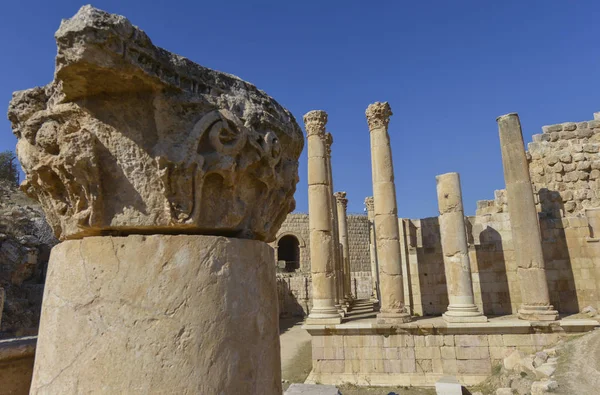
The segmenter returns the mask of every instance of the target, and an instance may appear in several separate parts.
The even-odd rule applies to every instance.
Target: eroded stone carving
[[[111,233],[209,233],[270,241],[288,213],[295,208],[294,194],[297,181],[298,158],[303,148],[302,132],[291,113],[254,86],[234,76],[205,68],[153,45],[145,33],[123,17],[85,6],[73,18],[63,21],[55,36],[58,48],[54,81],[47,86],[14,93],[8,115],[18,140],[17,153],[26,175],[22,188],[41,203],[57,236],[61,239]]]

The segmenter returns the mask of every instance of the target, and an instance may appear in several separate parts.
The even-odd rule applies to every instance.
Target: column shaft
[[[344,298],[347,304],[350,304],[353,299],[352,295],[351,278],[350,262],[347,217],[347,203],[346,192],[336,192],[335,197],[337,205],[337,212],[339,224],[339,232],[342,248],[342,258],[344,274]]]
[[[304,121],[307,133],[308,163],[308,194],[311,272],[313,292],[313,305],[307,320],[307,324],[316,323],[341,323],[341,318],[335,306],[334,256],[333,252],[334,244],[331,215],[331,203],[327,169],[325,138],[325,125],[327,121],[327,114],[323,111],[311,111],[304,116]]]
[[[275,273],[272,266],[272,249],[262,241],[211,236],[189,235],[134,235],[125,237],[91,237],[64,241],[53,248],[48,267],[31,390],[30,394],[81,394],[85,393],[130,394],[281,394],[280,353],[278,322],[278,301]]]
[[[342,306],[344,293],[343,290],[343,270],[342,261],[339,247],[338,249],[339,242],[338,219],[337,211],[333,191],[333,180],[331,160],[331,147],[333,143],[333,138],[331,133],[326,133],[325,137],[326,137],[327,168],[329,188],[329,198],[331,210],[332,230],[333,239],[332,248],[332,253],[334,261],[335,293],[335,306],[339,313],[343,314]]]
[[[379,323],[389,323],[406,322],[410,320],[410,316],[405,310],[400,251],[399,235],[392,155],[389,137],[387,130],[389,119],[392,113],[388,103],[381,103],[377,102],[369,106],[366,113],[370,131],[371,144],[374,202],[375,225],[377,253],[379,268],[381,303],[380,312],[377,317]]]
[[[533,192],[519,118],[517,114],[513,113],[502,116],[497,119],[507,193],[508,209],[510,217],[513,243],[517,265],[517,273],[520,283],[522,304],[518,312],[519,318],[530,320],[557,320],[557,314],[550,302],[545,270],[538,216],[535,205]]]
[[[446,321],[453,322],[486,322],[487,318],[480,312],[475,304],[473,291],[464,215],[459,173],[447,173],[436,177],[437,191],[439,210],[439,222],[449,304],[448,309],[443,316]]]
[[[378,286],[378,276],[377,261],[375,229],[374,222],[374,206],[373,197],[367,197],[365,200],[365,205],[367,210],[367,214],[369,225],[369,237],[370,259],[371,266],[372,284],[372,290],[371,299],[376,302],[380,301],[379,300]]]

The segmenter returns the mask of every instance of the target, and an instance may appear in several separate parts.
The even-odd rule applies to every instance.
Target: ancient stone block
[[[594,132],[593,130],[585,128],[581,128],[583,129],[578,129],[576,133],[577,137],[581,139],[586,139],[592,136],[593,136]]]
[[[559,155],[559,160],[563,163],[571,163],[572,161],[572,157],[570,153],[568,152],[561,152]]]
[[[588,127],[591,128],[600,128],[600,120],[598,119],[596,119],[596,115],[594,115],[595,117],[595,119],[590,121],[588,121]]]
[[[114,393],[165,393],[240,394],[244,393],[281,394],[280,361],[276,287],[272,261],[272,249],[264,242],[212,236],[184,235],[173,236],[161,235],[143,236],[138,235],[125,237],[91,237],[63,242],[53,249],[49,264],[31,394],[67,394],[101,392]]]
[[[18,140],[17,154],[27,177],[21,187],[42,204],[50,224],[60,239],[112,233],[212,233],[270,241],[287,215],[295,206],[293,195],[297,181],[298,158],[303,147],[303,135],[292,114],[255,86],[234,76],[205,68],[153,45],[146,34],[123,17],[85,6],[72,18],[63,22],[55,35],[58,48],[54,81],[47,86],[14,93],[7,113]]]
[[[563,125],[561,124],[558,124],[554,125],[550,125],[544,126],[542,127],[543,133],[546,133],[559,132],[563,130]]]

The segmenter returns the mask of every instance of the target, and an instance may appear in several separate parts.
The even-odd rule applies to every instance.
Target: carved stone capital
[[[55,36],[58,48],[54,81],[47,86],[14,93],[7,116],[18,139],[17,154],[27,177],[21,187],[32,197],[39,200],[57,237],[64,239],[106,234],[161,233],[201,233],[271,241],[289,212],[295,208],[294,194],[298,177],[298,159],[304,144],[302,132],[291,113],[253,85],[234,76],[206,68],[154,46],[146,34],[123,17],[84,5],[73,18],[63,21]]]
[[[340,191],[341,192],[336,192],[335,191],[334,196],[338,205],[342,205],[345,211],[347,207],[348,200],[346,197],[346,192]]]
[[[320,110],[313,110],[305,114],[303,118],[307,135],[307,136],[316,135],[324,139],[325,137],[325,127],[327,123],[328,119],[327,112]]]
[[[367,210],[368,211],[373,211],[374,209],[374,199],[371,195],[370,197],[366,197],[364,203]]]
[[[331,147],[333,143],[333,137],[330,132],[326,132],[324,137],[326,152],[328,157],[331,157]]]
[[[366,111],[366,116],[370,131],[371,130],[381,128],[385,128],[387,129],[391,115],[393,115],[390,105],[386,102],[376,102],[369,105]]]

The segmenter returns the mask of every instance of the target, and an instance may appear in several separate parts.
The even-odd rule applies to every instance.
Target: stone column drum
[[[64,241],[52,250],[47,277],[31,394],[68,394],[100,392],[107,393],[189,393],[206,394],[229,393],[258,393],[281,394],[280,361],[277,296],[271,248],[261,241],[211,236],[185,235],[134,235],[126,237],[88,237],[81,240]]]
[[[343,267],[341,259],[340,250],[338,247],[339,234],[338,229],[338,218],[333,189],[333,178],[331,160],[331,149],[333,142],[333,136],[328,132],[325,136],[327,167],[329,190],[329,195],[331,211],[332,228],[333,234],[332,252],[334,259],[334,266],[335,288],[336,292],[335,303],[336,308],[341,315],[344,316],[344,311],[342,308],[344,292],[343,291]]]
[[[373,197],[366,197],[364,203],[367,211],[367,215],[369,223],[369,246],[370,258],[372,281],[372,289],[371,300],[378,303],[379,299],[378,284],[378,272],[377,263],[376,242],[374,222],[374,204]]]
[[[40,202],[57,237],[63,242],[51,251],[44,293],[31,394],[132,393],[159,394],[231,394],[252,393],[282,395],[277,296],[273,251],[266,243],[272,241],[285,218],[295,207],[294,194],[298,176],[298,159],[304,144],[302,132],[292,115],[264,92],[236,77],[206,68],[154,46],[146,34],[123,17],[85,6],[71,19],[63,21],[55,36],[58,48],[54,81],[46,86],[13,93],[8,114],[17,142],[17,154],[26,176],[21,188]]]
[[[304,121],[307,134],[308,164],[308,196],[311,272],[313,291],[313,307],[306,321],[307,324],[336,324],[341,323],[341,318],[335,306],[335,286],[334,271],[335,259],[333,251],[335,247],[333,233],[333,226],[331,218],[331,201],[328,180],[325,126],[327,122],[327,115],[325,111],[315,110],[304,115]]]
[[[387,129],[392,112],[388,103],[375,102],[367,107],[366,116],[370,131],[373,183],[376,243],[379,268],[380,294],[380,311],[377,317],[379,323],[400,323],[410,321],[410,316],[405,310],[401,263],[397,209],[391,146]]]
[[[550,303],[549,294],[545,270],[540,231],[534,197],[519,118],[515,112],[497,118],[507,194],[508,206],[517,267],[517,274],[520,284],[522,303],[518,311],[519,318],[529,320],[538,321],[557,320],[558,314]]]
[[[439,222],[449,303],[447,311],[442,315],[447,322],[487,322],[487,318],[480,312],[475,304],[472,282],[467,240],[459,173],[447,173],[436,177],[439,212]]]
[[[350,259],[348,235],[347,214],[347,206],[348,200],[346,197],[346,192],[336,192],[334,195],[336,200],[338,221],[339,221],[339,231],[343,254],[342,259],[343,264],[344,292],[345,290],[344,298],[347,305],[351,305],[353,298],[352,293],[351,280]]]

